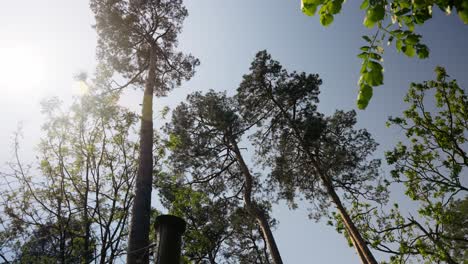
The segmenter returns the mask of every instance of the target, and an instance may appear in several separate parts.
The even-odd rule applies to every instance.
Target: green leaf
[[[316,12],[318,6],[314,4],[308,3],[306,3],[306,0],[302,0],[301,5],[301,9],[303,13],[309,16],[314,16]]]
[[[465,9],[458,9],[457,12],[459,17],[462,21],[464,24],[468,24],[468,8],[463,8]]]
[[[327,14],[322,14],[320,17],[320,22],[324,27],[325,25],[325,27],[330,25],[333,21],[333,15]]]
[[[370,49],[370,47],[368,46],[364,46],[360,47],[360,50],[365,51],[369,51]]]
[[[361,3],[360,8],[362,10],[364,10],[368,8],[369,4],[369,0],[365,0]]]
[[[369,85],[374,86],[378,86],[383,84],[383,67],[378,63],[373,61],[369,61],[368,63],[368,67],[371,68],[369,72],[363,74],[364,79]]]
[[[385,9],[383,5],[378,5],[374,7],[367,10],[367,18],[372,22],[377,22],[383,19],[385,14]]]
[[[330,1],[328,4],[328,9],[329,13],[334,14],[336,14],[340,12],[342,7],[342,0],[336,0],[334,1]]]
[[[399,1],[399,4],[400,8],[410,8],[411,6],[411,1]]]
[[[415,47],[411,45],[407,45],[402,48],[402,49],[404,52],[408,57],[412,57],[414,56],[416,52],[414,48]]]
[[[369,101],[371,98],[373,94],[373,88],[371,86],[367,85],[362,85],[360,91],[361,96],[366,100]]]
[[[415,25],[414,24],[413,22],[410,22],[406,24],[409,30],[409,31],[413,32],[414,30]]]
[[[396,42],[396,48],[398,52],[401,52],[402,50],[403,45],[403,41],[400,39],[399,38]]]
[[[375,24],[375,22],[369,19],[368,20],[368,16],[366,16],[363,22],[363,25],[367,27],[368,28],[373,28],[373,27]]]
[[[379,61],[383,61],[381,55],[380,55],[376,53],[369,53],[368,56],[372,59]]]
[[[358,55],[356,56],[359,58],[363,59],[367,59],[368,55],[368,53],[367,52],[363,52]]]
[[[370,85],[374,86],[378,86],[383,84],[383,75],[382,71],[371,71],[367,73],[368,77],[367,80],[369,84]]]
[[[398,30],[391,31],[393,35],[397,37],[397,39],[399,39],[403,37],[404,35],[405,37],[405,32],[402,31],[402,30],[396,29]]]
[[[365,36],[362,36],[363,39],[370,43],[371,41],[371,39],[367,36],[363,35]]]
[[[428,57],[429,55],[429,50],[427,46],[425,45],[420,45],[417,50],[418,57],[421,59],[424,59]]]
[[[419,36],[417,35],[411,34],[405,39],[405,43],[408,45],[413,45],[418,43],[419,41]]]
[[[417,10],[414,15],[415,21],[418,24],[422,24],[429,19],[432,18],[432,12],[430,7],[428,7],[426,8]]]
[[[379,71],[383,71],[383,67],[378,62],[370,61],[369,60],[368,67],[372,70]]]
[[[366,64],[367,60],[365,60],[362,64],[362,66],[360,70],[361,75],[362,74],[367,72],[367,68]],[[360,83],[362,79],[362,75],[359,81],[359,83]]]
[[[372,97],[373,93],[373,88],[370,86],[366,84],[362,84],[359,92],[357,100],[357,104],[358,108],[362,110],[366,108],[369,102]]]

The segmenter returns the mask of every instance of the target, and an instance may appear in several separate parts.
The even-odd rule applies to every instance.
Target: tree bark
[[[143,98],[140,137],[138,173],[136,177],[135,186],[135,195],[132,210],[132,215],[130,223],[130,228],[127,253],[127,264],[134,264],[149,263],[149,235],[150,223],[151,203],[152,181],[153,156],[152,152],[153,144],[153,91],[155,83],[155,77],[156,61],[154,49],[152,47],[150,54],[148,73],[145,85],[145,89]]]
[[[260,226],[262,232],[274,264],[283,264],[282,259],[272,232],[267,218],[265,214],[262,209],[257,206],[252,200],[251,196],[253,183],[253,178],[241,154],[236,142],[233,140],[229,140],[235,154],[241,170],[244,176],[245,181],[244,190],[244,201],[245,207],[250,214],[254,217]]]

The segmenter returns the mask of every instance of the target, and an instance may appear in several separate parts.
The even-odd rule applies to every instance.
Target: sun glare
[[[44,83],[46,72],[46,66],[45,59],[39,50],[33,46],[21,45],[9,46],[6,47],[0,46],[0,90],[4,96],[6,94],[11,96],[18,95],[23,95],[32,96],[39,95],[44,88]]]

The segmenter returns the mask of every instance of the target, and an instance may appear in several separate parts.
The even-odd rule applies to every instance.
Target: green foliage
[[[320,23],[324,26],[328,26],[332,23],[334,19],[334,15],[340,13],[344,0],[301,0],[301,4],[302,12],[309,16],[314,16],[317,10],[320,6],[319,13],[320,19]]]
[[[452,192],[466,191],[460,180],[462,171],[468,164],[468,160],[464,147],[466,142],[468,126],[466,122],[468,118],[468,100],[464,90],[460,88],[455,80],[447,81],[448,76],[443,68],[436,68],[437,76],[437,81],[430,81],[419,84],[412,83],[405,100],[411,105],[404,113],[404,118],[390,118],[388,124],[401,127],[411,143],[410,147],[401,142],[393,151],[385,153],[389,164],[397,165],[392,174],[397,181],[404,175],[407,179],[405,183],[408,195],[415,200],[425,200],[429,198],[438,198]],[[431,105],[427,106],[429,100],[425,97],[427,93],[435,95]],[[434,107],[435,111],[429,112],[428,107]]]
[[[363,60],[358,85],[360,87],[357,102],[358,109],[365,109],[370,101],[372,96],[372,88],[383,84],[383,72],[379,70],[373,71],[367,67],[371,67],[369,62],[373,61],[379,65],[375,67],[382,68],[380,64],[384,50],[384,43],[390,44],[395,41],[396,50],[403,53],[409,57],[413,57],[417,55],[419,59],[426,59],[429,55],[429,48],[421,42],[422,36],[415,33],[415,25],[422,25],[428,20],[432,18],[433,8],[437,7],[447,14],[450,14],[454,8],[457,12],[459,17],[464,24],[468,24],[468,1],[464,0],[449,1],[445,0],[362,0],[360,8],[366,11],[363,23],[364,26],[372,30],[377,24],[377,32],[372,36],[362,36],[369,43],[365,48],[364,52],[357,56]],[[302,13],[312,17],[316,12],[317,8],[321,7],[319,12],[321,25],[328,26],[333,22],[333,17],[340,12],[343,1],[321,0],[301,0]]]
[[[361,206],[354,206],[354,215],[366,215],[361,221],[361,230],[366,230],[366,234],[375,249],[392,254],[391,263],[444,263],[463,263],[466,259],[466,251],[468,247],[467,210],[467,195],[468,189],[465,178],[468,161],[466,153],[466,143],[468,127],[468,99],[463,89],[459,87],[455,80],[450,80],[444,68],[436,67],[436,80],[412,84],[405,99],[409,106],[403,113],[403,117],[391,117],[387,124],[399,127],[405,134],[408,140],[399,143],[392,151],[386,152],[387,162],[394,167],[391,172],[393,183],[404,185],[406,195],[418,204],[417,216],[407,216],[399,209],[397,203],[389,210],[379,212],[375,207],[372,214],[363,211]]]
[[[117,105],[118,94],[108,93],[101,95],[103,91],[93,86],[90,93],[74,100],[69,109],[63,110],[57,97],[44,100],[42,110],[46,120],[43,125],[43,136],[37,150],[37,163],[29,166],[22,163],[19,156],[11,165],[11,172],[0,174],[3,180],[10,183],[12,188],[2,189],[1,195],[4,199],[1,208],[3,229],[0,233],[8,236],[7,243],[3,243],[0,252],[10,250],[9,256],[14,257],[21,263],[88,263],[96,257],[96,261],[113,262],[119,257],[125,245],[129,210],[132,200],[131,193],[136,172],[136,161],[138,146],[131,136],[139,119],[137,115]],[[14,153],[18,155],[17,148]]]

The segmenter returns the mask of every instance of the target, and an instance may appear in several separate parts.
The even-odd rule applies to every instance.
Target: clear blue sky
[[[349,1],[344,4],[342,12],[330,27],[323,28],[316,17],[305,17],[300,11],[300,0],[249,0],[226,1],[206,0],[186,0],[186,5],[190,13],[180,39],[180,48],[197,56],[202,62],[195,77],[165,98],[156,101],[157,108],[165,105],[174,106],[176,102],[183,100],[186,94],[198,90],[227,90],[232,95],[257,51],[266,49],[288,69],[319,74],[323,80],[320,110],[330,114],[336,109],[356,109],[355,102],[360,61],[357,57],[359,47],[365,44],[360,36],[374,32],[362,26],[364,14],[358,7],[359,1]],[[69,102],[73,92],[72,76],[82,70],[93,71],[95,63],[94,52],[96,37],[92,28],[93,18],[86,1],[58,0],[28,0],[24,1],[6,1],[0,10],[0,55],[9,54],[12,47],[18,46],[32,51],[38,57],[31,61],[25,58],[24,63],[30,71],[40,68],[40,80],[32,83],[26,70],[13,88],[0,80],[0,107],[1,139],[0,162],[4,163],[11,158],[11,136],[20,121],[23,125],[23,153],[25,158],[33,161],[34,156],[31,151],[38,142],[41,120],[38,102],[44,96],[57,95]],[[381,157],[382,151],[390,148],[402,135],[399,131],[385,128],[385,121],[389,115],[398,115],[404,107],[402,100],[410,82],[432,79],[434,66],[445,66],[449,74],[458,80],[461,87],[468,87],[468,28],[455,16],[446,16],[436,11],[434,17],[417,30],[423,35],[423,40],[431,49],[430,58],[425,60],[411,59],[395,52],[393,47],[387,49],[384,58],[385,76],[384,85],[374,90],[374,97],[366,111],[358,111],[359,126],[367,128],[381,145],[376,156]],[[335,232],[333,228],[308,220],[305,203],[298,211],[290,211],[283,205],[274,207],[274,216],[281,222],[275,233],[285,263],[360,263],[353,249],[348,247],[343,237]],[[129,92],[121,102],[138,112],[141,92]],[[0,58],[1,69],[11,69],[11,65]]]

